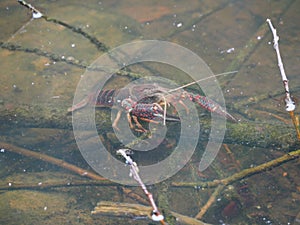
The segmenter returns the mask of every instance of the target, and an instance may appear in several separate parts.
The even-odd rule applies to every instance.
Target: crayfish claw
[[[189,114],[189,108],[185,105],[187,104],[183,104],[185,103],[181,100],[177,101],[180,103],[178,104],[181,104],[184,108],[187,114]]]

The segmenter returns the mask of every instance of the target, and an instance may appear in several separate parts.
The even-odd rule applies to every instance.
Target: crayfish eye
[[[161,108],[158,104],[154,104],[151,108],[153,111],[157,111],[161,109]]]

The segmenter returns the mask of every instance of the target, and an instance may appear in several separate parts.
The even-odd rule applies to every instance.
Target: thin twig
[[[172,185],[174,187],[183,187],[204,188],[221,186],[225,186],[232,183],[245,178],[264,171],[269,170],[282,164],[289,161],[299,158],[300,154],[300,149],[288,153],[280,157],[268,162],[252,168],[246,169],[240,172],[226,178],[219,180],[210,181],[206,182],[195,182],[191,183],[179,182],[173,182]],[[9,144],[0,141],[0,148],[27,156],[37,158],[44,161],[48,162],[53,163],[64,168],[73,170],[76,167],[70,164],[72,166],[65,166],[70,165],[61,160],[39,153],[34,152]],[[144,201],[139,195],[132,196],[133,192],[128,189],[124,188],[124,192],[136,199],[144,204],[147,204],[147,201]],[[77,167],[76,171],[80,174],[87,170],[79,169],[79,171]],[[105,181],[105,179],[99,176],[99,180]],[[88,172],[89,176],[91,176],[92,172]]]
[[[2,142],[0,142],[0,148],[9,151],[13,152],[26,156],[39,159],[46,162],[56,165],[76,173],[82,176],[88,177],[94,180],[108,180],[92,172],[78,167],[72,164],[68,163],[63,160],[59,159],[46,155],[42,153],[32,151],[6,143]]]
[[[282,79],[282,80],[284,87],[285,93],[285,97],[286,111],[289,112],[290,115],[296,130],[298,140],[300,140],[300,131],[299,126],[300,125],[296,124],[296,119],[294,113],[294,111],[296,107],[295,103],[291,97],[289,89],[288,80],[287,76],[286,75],[284,67],[280,53],[279,46],[279,37],[275,28],[274,28],[272,23],[270,19],[268,19],[266,20],[270,28],[273,35],[273,41],[274,45],[273,46],[276,52],[277,57],[278,65]]]
[[[10,182],[1,182],[0,185],[0,190],[10,190],[29,189],[33,189],[40,190],[52,188],[68,188],[82,186],[119,186],[120,184],[112,182],[108,180],[62,180],[64,181],[39,182],[40,183],[35,182],[31,183],[17,182],[14,181]]]
[[[300,127],[299,121],[299,117],[297,116],[295,116],[294,111],[289,111],[289,113],[293,123],[296,130],[298,140],[300,140],[300,131],[299,127]]]
[[[137,165],[136,162],[134,162],[128,154],[129,149],[119,149],[117,152],[117,154],[119,154],[123,156],[126,160],[126,162],[130,167],[130,176],[131,176],[138,182],[140,186],[143,190],[146,196],[147,196],[152,207],[152,220],[157,221],[158,221],[163,225],[165,225],[164,218],[162,214],[159,211],[153,198],[153,195],[147,190],[146,186],[141,179],[139,175],[139,170]]]
[[[267,23],[268,23],[273,35],[273,41],[274,45],[273,46],[275,50],[277,55],[278,65],[281,75],[284,86],[286,96],[285,99],[286,107],[286,111],[294,111],[296,106],[294,101],[292,100],[289,89],[288,80],[285,71],[284,67],[280,53],[279,46],[279,37],[276,30],[273,26],[270,19],[266,19]]]
[[[239,171],[241,170],[241,166],[238,160],[236,160],[233,153],[230,149],[228,145],[224,143],[225,144],[222,144],[224,148],[226,151],[226,152],[229,156],[232,162],[233,163],[234,163],[236,169]]]
[[[277,114],[266,111],[260,110],[261,109],[256,109],[255,112],[256,113],[262,114],[274,117],[275,118],[287,125],[291,124],[291,123],[290,119],[286,119],[281,116],[277,115]]]
[[[183,187],[202,188],[210,188],[218,186],[221,184],[223,185],[227,185],[248,177],[252,176],[255,174],[261,173],[267,170],[270,170],[280,165],[289,161],[294,160],[300,157],[300,149],[297,150],[293,151],[292,151],[282,156],[270,161],[257,166],[252,168],[245,169],[228,177],[222,179],[218,179],[213,181],[203,182],[172,182],[171,186],[176,187]]]
[[[195,218],[200,220],[211,206],[216,200],[217,197],[223,189],[224,187],[224,185],[218,185],[218,186],[214,191],[213,193],[209,198],[205,205],[203,206],[195,217]]]
[[[26,149],[10,144],[4,142],[0,142],[0,149],[4,149],[4,150],[20,154],[29,157],[35,158],[64,168],[82,176],[90,178],[94,180],[103,181],[103,182],[107,181],[107,179],[100,176],[99,175],[87,170],[85,170],[76,166],[59,159],[46,155],[45,154],[36,152]],[[136,194],[131,190],[127,188],[123,188],[124,193],[125,193],[132,198],[143,204],[147,204],[148,202],[143,198],[140,195]]]

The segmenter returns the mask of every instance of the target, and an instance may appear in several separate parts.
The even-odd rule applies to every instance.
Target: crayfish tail
[[[67,109],[69,110],[66,111],[70,112],[73,112],[82,108],[83,108],[90,103],[93,96],[91,93],[90,95],[89,95],[78,103]]]

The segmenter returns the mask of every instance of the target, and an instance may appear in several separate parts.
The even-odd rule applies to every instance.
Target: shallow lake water
[[[216,187],[206,188],[195,185],[179,185],[179,183],[206,182],[224,178],[278,158],[289,152],[295,152],[299,147],[295,129],[283,101],[285,94],[273,45],[272,34],[266,22],[267,17],[271,19],[280,38],[279,45],[291,92],[295,99],[300,96],[300,81],[299,77],[300,46],[299,1],[295,0],[235,0],[139,1],[133,0],[113,1],[34,1],[28,2],[47,17],[33,19],[31,11],[16,1],[2,0],[0,4],[0,58],[0,178],[0,224],[160,224],[142,216],[118,214],[118,207],[104,215],[91,215],[98,202],[108,201],[118,203],[150,204],[140,187],[117,183],[118,174],[122,174],[122,178],[136,182],[129,175],[129,167],[121,157],[116,155],[116,150],[124,147],[124,138],[137,136],[141,145],[146,143],[156,147],[145,151],[133,150],[132,157],[140,167],[161,163],[162,170],[177,171],[161,181],[147,186],[169,224],[198,224],[181,222],[171,215],[171,211],[194,218],[214,193]],[[73,103],[74,96],[84,97],[100,83],[107,89],[119,90],[140,78],[150,79],[150,83],[171,89],[195,81],[195,77],[203,80],[184,89],[194,95],[209,96],[224,106],[239,122],[227,121],[225,132],[225,138],[216,130],[217,138],[208,136],[214,124],[221,118],[192,103],[183,102],[189,107],[184,107],[178,95],[167,99],[173,106],[167,106],[167,114],[188,115],[179,122],[167,122],[166,126],[139,121],[145,129],[153,129],[153,135],[141,142],[141,128],[128,132],[128,120],[123,112],[119,127],[121,131],[111,128],[118,110],[101,106],[91,118],[96,121],[97,137],[86,128],[78,135],[73,129],[72,113],[68,112]],[[299,157],[243,178],[235,180],[221,190],[200,220],[208,224],[300,224],[300,200]],[[149,40],[171,44],[175,47],[162,48],[155,61],[130,64],[117,59],[113,49],[129,43]],[[111,154],[97,165],[89,163],[96,161],[90,152],[84,152],[78,143],[84,139],[92,147],[95,141],[103,143],[103,148]],[[199,172],[199,164],[209,143],[216,147],[216,157],[205,170]],[[102,56],[108,52],[109,59],[114,59],[122,70],[111,72],[111,68],[99,69],[103,74],[103,81],[94,67],[104,62]],[[172,156],[181,139],[186,149],[194,149],[193,155],[184,151],[177,155],[182,160],[181,164],[162,161]],[[102,175],[99,171],[104,168],[113,178],[109,185],[94,181],[99,178],[86,177],[86,172]],[[156,48],[141,52],[125,48],[126,52],[121,51],[124,61],[133,56],[132,61]],[[191,72],[200,65],[201,71],[193,77],[181,69],[180,65],[187,65]],[[75,115],[83,115],[79,124],[89,124],[89,118],[84,118],[85,108]],[[113,159],[124,165],[120,172],[119,167],[109,166]],[[183,132],[185,118],[189,122],[196,115],[196,119]],[[200,57],[199,65],[190,65],[194,56]],[[189,57],[179,52],[177,48],[189,50]],[[172,66],[162,63],[164,59],[174,61]],[[148,182],[148,178],[141,169],[140,176]],[[23,152],[18,148],[32,151],[41,155]],[[227,73],[232,73],[209,78],[213,74]],[[299,115],[299,107],[295,107],[295,116]],[[190,127],[197,128],[199,123],[200,134]],[[166,127],[166,136],[159,137]],[[108,104],[108,96],[101,96]]]

